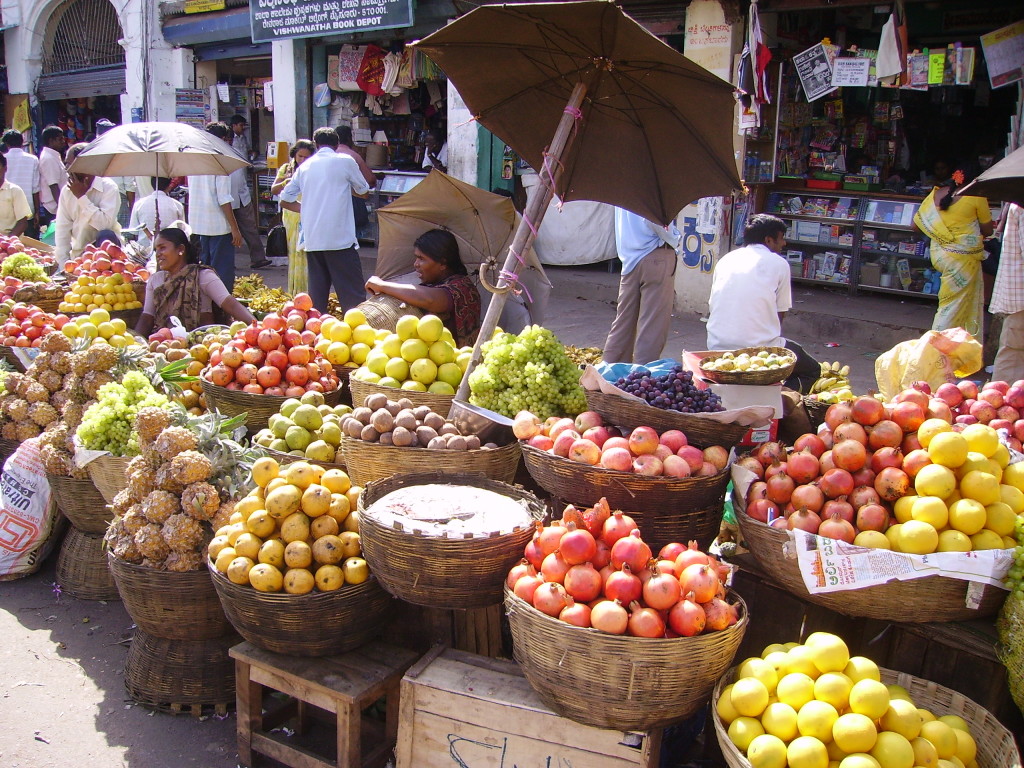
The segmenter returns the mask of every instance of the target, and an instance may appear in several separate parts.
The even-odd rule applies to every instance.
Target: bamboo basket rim
[[[796,360],[796,354],[784,347],[774,346],[755,346],[729,350],[719,351],[706,355],[699,360],[698,366],[701,377],[720,384],[759,385],[769,385],[782,382],[789,378],[795,368]],[[765,371],[724,371],[708,370],[703,367],[703,362],[718,359],[728,351],[735,355],[745,353],[753,355],[761,351],[767,351],[781,356],[784,355],[792,360],[787,365]]]
[[[407,475],[427,471],[432,467],[443,466],[450,469],[450,473],[482,473],[495,480],[512,483],[522,454],[517,441],[491,449],[480,448],[469,451],[391,446],[368,442],[342,435],[342,453],[348,471],[354,482],[364,486],[371,482],[378,481],[395,474]]]
[[[109,569],[104,549],[103,535],[82,532],[72,526],[68,531],[60,547],[56,567],[56,581],[62,590],[79,599],[90,600],[116,600],[120,599],[116,583]]]
[[[108,504],[112,503],[117,493],[127,487],[128,481],[126,474],[126,469],[133,457],[122,457],[105,454],[95,458],[86,465],[86,469],[92,482]]]
[[[299,605],[301,601],[310,602],[318,600],[337,599],[344,594],[353,594],[357,592],[369,591],[374,583],[378,582],[376,575],[371,572],[370,576],[366,581],[359,584],[345,584],[337,590],[322,592],[315,589],[308,593],[301,595],[295,595],[284,592],[261,592],[248,585],[242,585],[236,584],[215,568],[213,564],[206,557],[206,567],[215,583],[221,584],[229,588],[238,588],[234,591],[244,590],[244,594],[253,596],[269,605]]]
[[[931,712],[943,698],[950,698],[949,711],[940,714],[954,714],[962,717],[967,721],[971,735],[977,744],[980,759],[984,748],[985,761],[978,760],[979,768],[1021,768],[1020,754],[1012,733],[990,712],[967,696],[951,689],[923,678],[883,667],[878,667],[882,683],[900,685],[908,691],[916,706],[928,708]],[[751,768],[751,764],[730,739],[714,704],[720,698],[723,688],[734,681],[738,669],[735,665],[723,675],[716,685],[712,695],[711,715],[716,736],[725,759],[730,768]],[[980,723],[976,716],[981,713]],[[939,712],[933,712],[938,718]]]
[[[285,453],[265,446],[260,446],[261,449],[281,464],[287,464],[301,461],[320,466],[326,469],[338,469],[345,470],[347,466],[343,463],[335,463],[322,461]],[[335,450],[340,450],[340,447]]]
[[[443,417],[447,417],[456,395],[447,395],[399,389],[365,381],[350,375],[349,386],[352,395],[354,407],[361,406],[368,395],[376,393],[385,394],[389,399],[398,400],[405,398],[409,399],[415,406],[426,405]]]
[[[252,402],[268,403],[277,402],[277,410],[287,399],[294,399],[286,396],[268,395],[264,393],[257,394],[253,393],[245,392],[241,390],[231,390],[215,384],[211,382],[204,376],[200,373],[199,380],[205,391],[208,386],[215,396],[220,396],[230,398],[235,397],[241,400],[249,399],[253,399]],[[342,388],[342,384],[339,376],[339,386],[330,391],[322,393],[326,399],[329,395],[339,394]]]

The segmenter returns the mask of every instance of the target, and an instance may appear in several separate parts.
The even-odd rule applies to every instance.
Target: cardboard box
[[[27,236],[25,235],[20,235],[19,238],[25,247],[31,247],[36,249],[43,253],[52,254],[55,250],[54,246],[49,245],[43,242]]]
[[[752,406],[771,406],[774,410],[774,417],[769,424],[751,427],[737,445],[750,446],[776,439],[778,432],[778,423],[783,414],[782,384],[762,386],[728,385],[713,383],[709,387],[722,398],[722,402],[727,410],[737,409]]]
[[[875,263],[863,263],[860,269],[860,284],[868,286],[880,287],[880,280],[882,272],[880,264]]]

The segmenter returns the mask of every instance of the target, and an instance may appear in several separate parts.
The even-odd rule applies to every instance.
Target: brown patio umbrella
[[[1024,147],[1020,147],[996,163],[970,183],[957,191],[956,195],[974,195],[1004,202],[1014,202],[1024,207]]]
[[[588,199],[623,207],[665,225],[687,204],[700,197],[728,194],[740,186],[732,147],[733,99],[731,86],[660,41],[609,1],[562,2],[481,6],[416,44],[444,70],[475,117],[538,170],[546,187],[530,201],[504,266],[512,280],[553,194],[564,200]],[[469,369],[457,396],[464,400],[468,394],[468,374],[479,361],[481,344],[492,334],[503,302],[501,293],[489,305]]]

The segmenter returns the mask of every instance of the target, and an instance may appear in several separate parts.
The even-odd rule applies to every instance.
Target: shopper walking
[[[39,210],[40,196],[40,178],[39,159],[30,153],[25,152],[23,148],[24,140],[22,133],[13,128],[4,132],[1,140],[6,148],[7,168],[6,179],[21,189],[29,200],[33,214],[28,223],[26,233],[37,238],[39,234],[38,222],[34,213]]]
[[[40,189],[39,224],[41,230],[56,218],[60,190],[67,184],[68,177],[63,158],[66,142],[63,132],[58,126],[51,125],[44,128],[41,134],[42,147],[39,156]]]
[[[288,248],[288,291],[292,296],[308,291],[308,275],[306,250],[301,238],[300,213],[281,207],[282,223],[285,229]],[[316,147],[311,140],[303,139],[297,141],[289,151],[290,161],[279,169],[271,190],[272,194],[279,196],[300,165],[315,153]]]
[[[257,216],[247,177],[249,169],[244,167],[235,170],[228,176],[231,180],[232,208],[236,223],[249,252],[250,269],[262,269],[272,266],[272,262],[267,258],[265,247],[258,230]],[[226,142],[231,140],[231,131],[221,123],[212,123],[207,128],[208,132]]]
[[[616,208],[614,215],[616,248],[622,267],[616,313],[605,343],[603,359],[607,362],[647,363],[660,358],[668,337],[675,292],[674,281],[677,259],[674,247],[679,242],[680,234],[673,224],[670,228],[661,227],[623,208]]]
[[[1000,260],[989,311],[994,314],[1005,314],[992,375],[992,379],[1010,382],[1024,378],[1024,208],[1016,204],[1010,204],[1004,219]]]
[[[932,264],[941,274],[938,308],[932,326],[933,331],[962,327],[983,344],[984,296],[981,263],[986,256],[982,241],[994,231],[987,200],[983,197],[965,196],[954,199],[953,194],[965,181],[963,171],[957,170],[947,182],[935,188],[924,200],[914,218],[914,228],[931,239],[930,256]]]
[[[338,153],[347,155],[355,160],[364,178],[371,189],[375,188],[377,181],[376,177],[363,157],[354,149],[352,130],[350,126],[337,126],[335,130],[339,140]],[[364,228],[370,221],[365,199],[361,197],[353,195],[353,205],[354,219],[357,237],[362,233]]]
[[[232,208],[231,180],[229,176],[188,176],[188,222],[193,234],[199,237],[199,262],[213,267],[228,290],[232,292],[235,278],[235,248],[241,246],[243,241]]]
[[[299,212],[307,256],[309,291],[315,306],[322,312],[327,310],[327,302],[332,284],[342,310],[353,308],[365,299],[365,291],[352,210],[352,194],[365,195],[370,189],[352,157],[336,153],[338,138],[334,129],[322,127],[314,132],[313,139],[318,151],[297,169],[281,193],[282,208]],[[301,194],[303,203],[298,203]]]

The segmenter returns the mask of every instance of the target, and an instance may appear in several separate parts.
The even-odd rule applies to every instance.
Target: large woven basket
[[[365,644],[377,635],[392,605],[392,599],[373,575],[360,585],[346,585],[334,592],[314,592],[303,595],[291,595],[283,593],[261,593],[250,586],[235,584],[210,566],[211,576],[227,618],[245,640],[268,651],[295,656],[323,656],[340,654]]]
[[[705,361],[720,358],[725,352],[717,352],[706,356],[700,360],[700,377],[721,384],[729,384],[763,386],[775,384],[784,381],[789,378],[795,368],[796,360],[794,353],[784,347],[766,346],[741,348],[736,350],[734,354],[746,353],[753,355],[764,350],[781,356],[785,355],[791,359],[790,363],[779,368],[762,371],[727,371],[707,370],[702,365]]]
[[[384,393],[389,399],[396,400],[406,398],[410,400],[415,407],[426,405],[441,416],[447,417],[451,408],[455,396],[405,390],[369,383],[353,377],[349,381],[353,404],[357,407],[363,404],[367,396],[376,393]]]
[[[540,486],[553,495],[568,502],[591,506],[604,496],[612,508],[633,512],[657,512],[668,506],[691,510],[721,508],[729,478],[729,468],[712,476],[694,476],[683,478],[646,476],[578,463],[522,443],[523,457],[530,475]]]
[[[233,631],[226,617],[207,569],[182,573],[155,570],[141,565],[132,564],[108,554],[108,562],[127,612],[139,629],[152,636],[178,640],[204,640],[221,637]]]
[[[27,368],[14,353],[14,348],[6,345],[0,345],[0,358],[5,360],[17,371],[24,372]]]
[[[406,602],[435,608],[454,609],[478,608],[500,603],[504,581],[510,567],[522,558],[524,548],[536,530],[532,525],[488,536],[463,539],[445,539],[392,528],[377,521],[364,513],[373,503],[392,491],[417,485],[440,484],[470,486],[495,492],[522,501],[535,520],[542,519],[546,511],[543,504],[525,489],[476,475],[453,475],[440,472],[427,472],[411,475],[398,475],[372,483],[364,488],[359,500],[361,542],[365,558],[386,590]]]
[[[480,474],[497,481],[513,483],[521,454],[520,445],[516,442],[494,449],[479,449],[468,451],[388,446],[343,436],[342,447],[345,463],[352,481],[356,484],[364,486],[371,482],[385,479],[393,475],[437,471],[447,474]]]
[[[78,479],[66,476],[48,474],[47,478],[59,509],[75,528],[85,533],[98,534],[105,534],[112,515],[107,503],[90,478]]]
[[[1007,671],[1007,681],[1010,692],[1018,708],[1024,714],[1024,597],[1017,592],[1012,592],[1007,598],[1001,610],[997,623],[999,638],[999,657]]]
[[[2,469],[3,465],[9,457],[15,453],[20,443],[20,442],[16,440],[0,439],[0,469]]]
[[[809,419],[812,429],[815,430],[825,421],[825,416],[831,404],[821,402],[821,401],[804,396],[801,400]]]
[[[164,712],[179,713],[208,706],[224,712],[235,703],[235,686],[234,661],[229,657],[228,650],[241,639],[233,632],[221,637],[204,640],[171,639],[153,636],[137,628],[128,651],[124,672],[126,689],[131,699],[138,703]]]
[[[56,566],[56,580],[61,590],[77,598],[87,600],[116,600],[119,596],[117,586],[108,568],[103,536],[83,533],[72,526],[68,531],[61,547]]]
[[[717,681],[731,665],[744,635],[749,621],[746,605],[736,593],[729,591],[728,601],[739,605],[740,617],[738,623],[724,630],[687,638],[641,638],[606,634],[594,629],[573,626],[542,613],[505,588],[505,603],[514,643],[514,655],[531,685],[549,706],[563,716],[594,727],[626,731],[640,731],[663,727],[693,715],[705,705]]]
[[[209,408],[214,408],[224,415],[230,417],[246,413],[246,428],[253,434],[266,427],[270,417],[279,412],[281,405],[289,398],[263,394],[255,394],[227,389],[213,384],[200,375],[200,383]],[[324,394],[325,403],[333,407],[341,402],[342,389],[340,385],[339,388]]]
[[[960,716],[966,721],[977,746],[976,762],[979,768],[1021,768],[1021,757],[1012,733],[999,722],[995,716],[966,696],[936,683],[903,673],[880,667],[881,682],[887,685],[896,684],[906,689],[917,707],[926,709],[938,717],[949,714]],[[729,738],[727,729],[712,705],[712,714],[715,730],[721,750],[726,762],[730,768],[751,768],[751,764]],[[718,700],[724,688],[735,680],[736,668],[731,668],[719,681],[713,693],[713,702]]]
[[[279,464],[284,465],[300,461],[320,466],[326,469],[338,469],[345,470],[347,466],[343,463],[337,463],[325,462],[298,456],[264,447],[261,449],[277,461]]]
[[[707,508],[692,508],[687,505],[666,505],[660,508],[651,510],[626,510],[627,514],[631,517],[643,533],[643,538],[656,554],[666,544],[677,542],[685,544],[696,539],[701,550],[706,551],[720,533],[724,507],[721,502]],[[560,513],[569,502],[556,496],[554,508]]]
[[[63,298],[38,298],[32,302],[32,305],[49,314],[56,314],[59,309],[59,305],[63,302]]]
[[[104,499],[108,504],[112,503],[115,496],[122,490],[126,488],[128,483],[127,474],[127,467],[131,460],[127,457],[119,457],[108,455],[104,455],[88,463],[86,467],[91,480]]]
[[[1007,595],[1007,591],[994,586],[975,584],[975,588],[981,587],[980,601],[974,609],[965,604],[972,582],[941,576],[931,576],[836,592],[811,594],[806,588],[795,556],[785,556],[784,547],[788,549],[789,537],[787,532],[775,529],[746,515],[742,498],[733,493],[733,506],[743,539],[760,566],[780,585],[798,597],[848,616],[910,623],[964,621],[993,615],[998,612]]]
[[[376,294],[355,307],[363,312],[368,324],[376,329],[383,329],[394,332],[398,320],[405,315],[423,316],[422,309],[409,305],[394,297],[384,294]]]
[[[649,426],[660,433],[670,430],[679,430],[685,433],[689,443],[702,448],[718,445],[730,449],[739,443],[748,430],[747,426],[734,423],[721,423],[696,414],[680,413],[655,407],[626,398],[597,391],[587,390],[586,395],[589,408],[599,414],[606,423],[632,430],[639,426]]]

